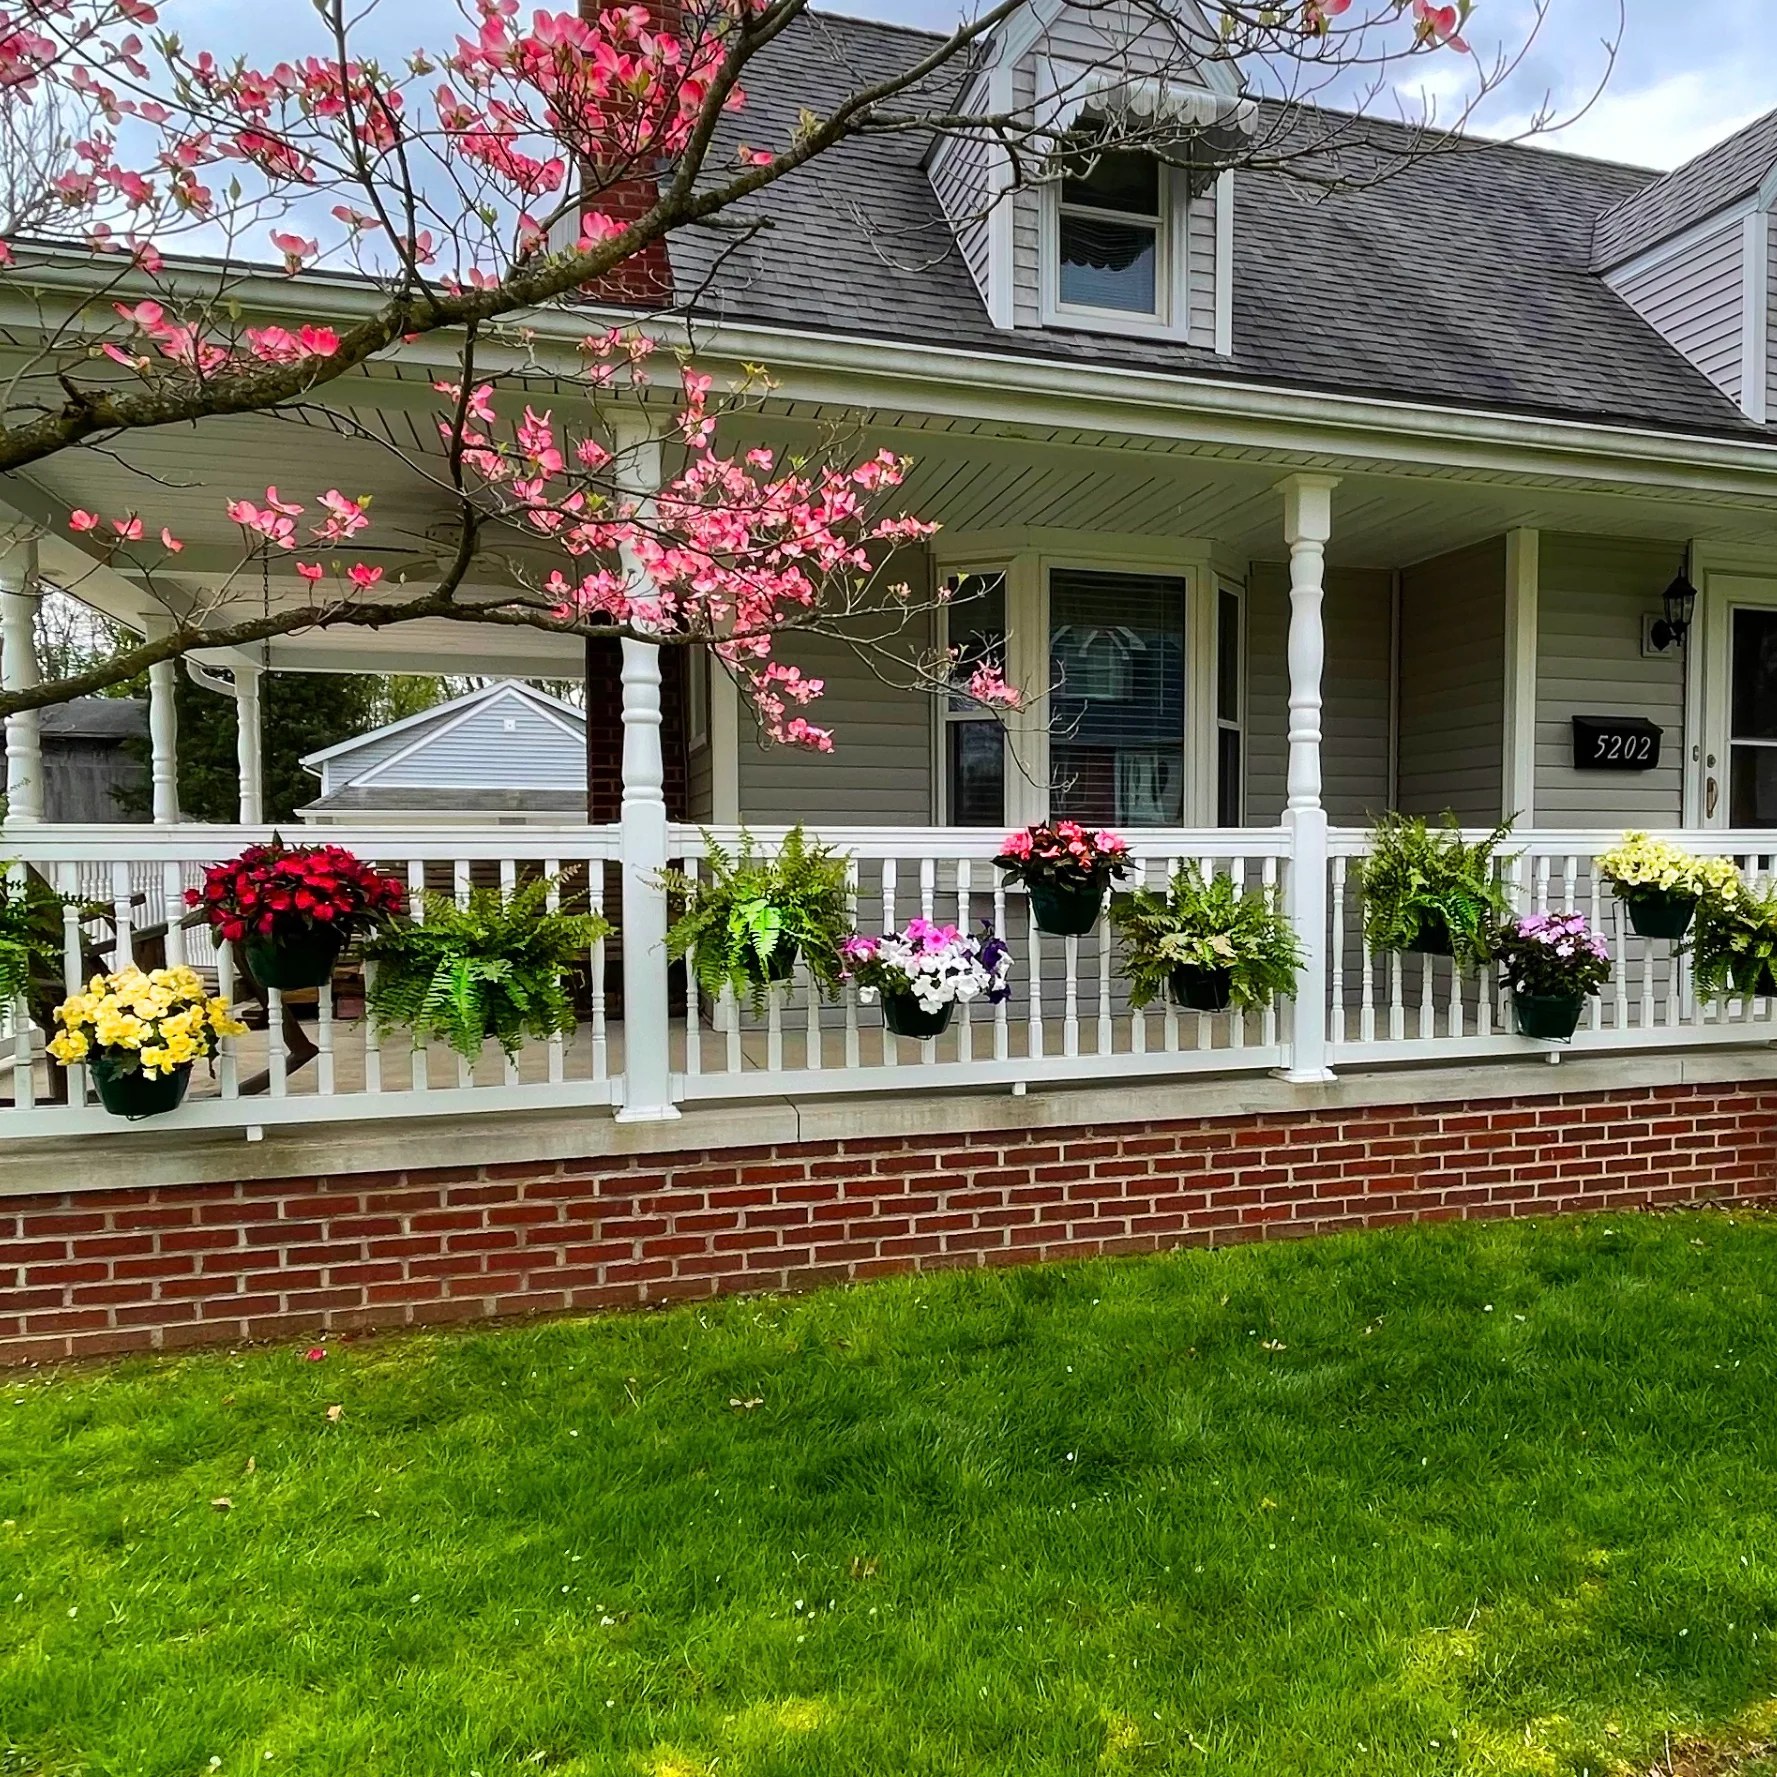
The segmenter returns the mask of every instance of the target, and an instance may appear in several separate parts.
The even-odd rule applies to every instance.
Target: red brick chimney
[[[595,300],[628,306],[666,307],[673,301],[673,282],[665,238],[654,240],[601,278],[586,286],[586,294]],[[622,224],[637,220],[649,211],[658,199],[658,185],[648,173],[637,173],[601,187],[591,169],[583,169],[584,210],[606,214]],[[679,0],[642,0],[657,29],[676,31],[682,28],[683,13]],[[589,22],[596,20],[605,5],[599,0],[580,0],[580,15]]]

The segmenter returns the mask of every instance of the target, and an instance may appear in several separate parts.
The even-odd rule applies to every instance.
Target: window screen
[[[1100,826],[1179,826],[1183,822],[1186,583],[1182,578],[1057,569],[1050,577],[1050,814]]]

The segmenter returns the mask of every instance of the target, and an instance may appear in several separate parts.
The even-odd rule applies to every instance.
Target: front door
[[[1734,576],[1712,576],[1706,618],[1708,720],[1705,724],[1700,779],[1703,824],[1740,830],[1777,829],[1777,582]]]

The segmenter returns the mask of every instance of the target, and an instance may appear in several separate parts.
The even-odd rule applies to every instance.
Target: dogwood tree
[[[459,18],[397,64],[361,49],[365,20],[342,0],[312,0],[279,60],[226,59],[178,34],[176,0],[0,0],[0,141],[23,145],[33,173],[0,182],[0,278],[36,317],[5,384],[0,471],[17,475],[80,451],[128,462],[134,441],[169,428],[306,414],[385,363],[430,363],[435,447],[410,453],[447,523],[434,568],[411,586],[368,557],[375,508],[354,489],[267,485],[244,444],[236,482],[214,496],[240,541],[234,566],[195,593],[178,580],[185,540],[157,506],[151,481],[112,504],[77,506],[65,520],[95,561],[128,574],[162,610],[152,632],[100,664],[0,694],[0,715],[91,693],[193,649],[241,646],[299,632],[443,619],[709,646],[743,682],[769,736],[824,748],[830,737],[802,713],[821,687],[795,663],[796,633],[833,626],[868,602],[910,605],[892,557],[934,527],[896,504],[906,464],[867,444],[791,459],[767,449],[724,450],[728,417],[770,393],[758,370],[716,380],[686,349],[666,350],[665,242],[679,230],[720,226],[843,142],[878,131],[990,138],[1028,179],[1047,177],[1066,141],[1033,118],[958,109],[956,93],[1001,26],[1031,0],[997,0],[943,37],[912,41],[905,66],[799,118],[778,140],[745,132],[748,74],[805,19],[808,0],[686,0],[522,14],[517,0],[461,0]],[[1468,0],[1290,0],[1263,5],[1142,0],[1136,11],[1162,23],[1183,74],[1231,63],[1268,90],[1368,80],[1407,57],[1469,57],[1476,98],[1503,80],[1510,63],[1479,64],[1467,42]],[[1297,133],[1251,131],[1225,156],[1322,178]],[[535,318],[546,310],[585,316],[575,365],[540,350]],[[990,705],[1017,698],[992,665],[973,665],[966,690]],[[1142,120],[1129,119],[1116,141],[1140,146]]]

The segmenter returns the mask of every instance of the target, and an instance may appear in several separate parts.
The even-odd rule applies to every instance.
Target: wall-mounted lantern
[[[1663,593],[1663,613],[1651,622],[1648,632],[1648,639],[1654,651],[1663,653],[1674,647],[1683,647],[1693,617],[1698,593],[1683,567]]]

